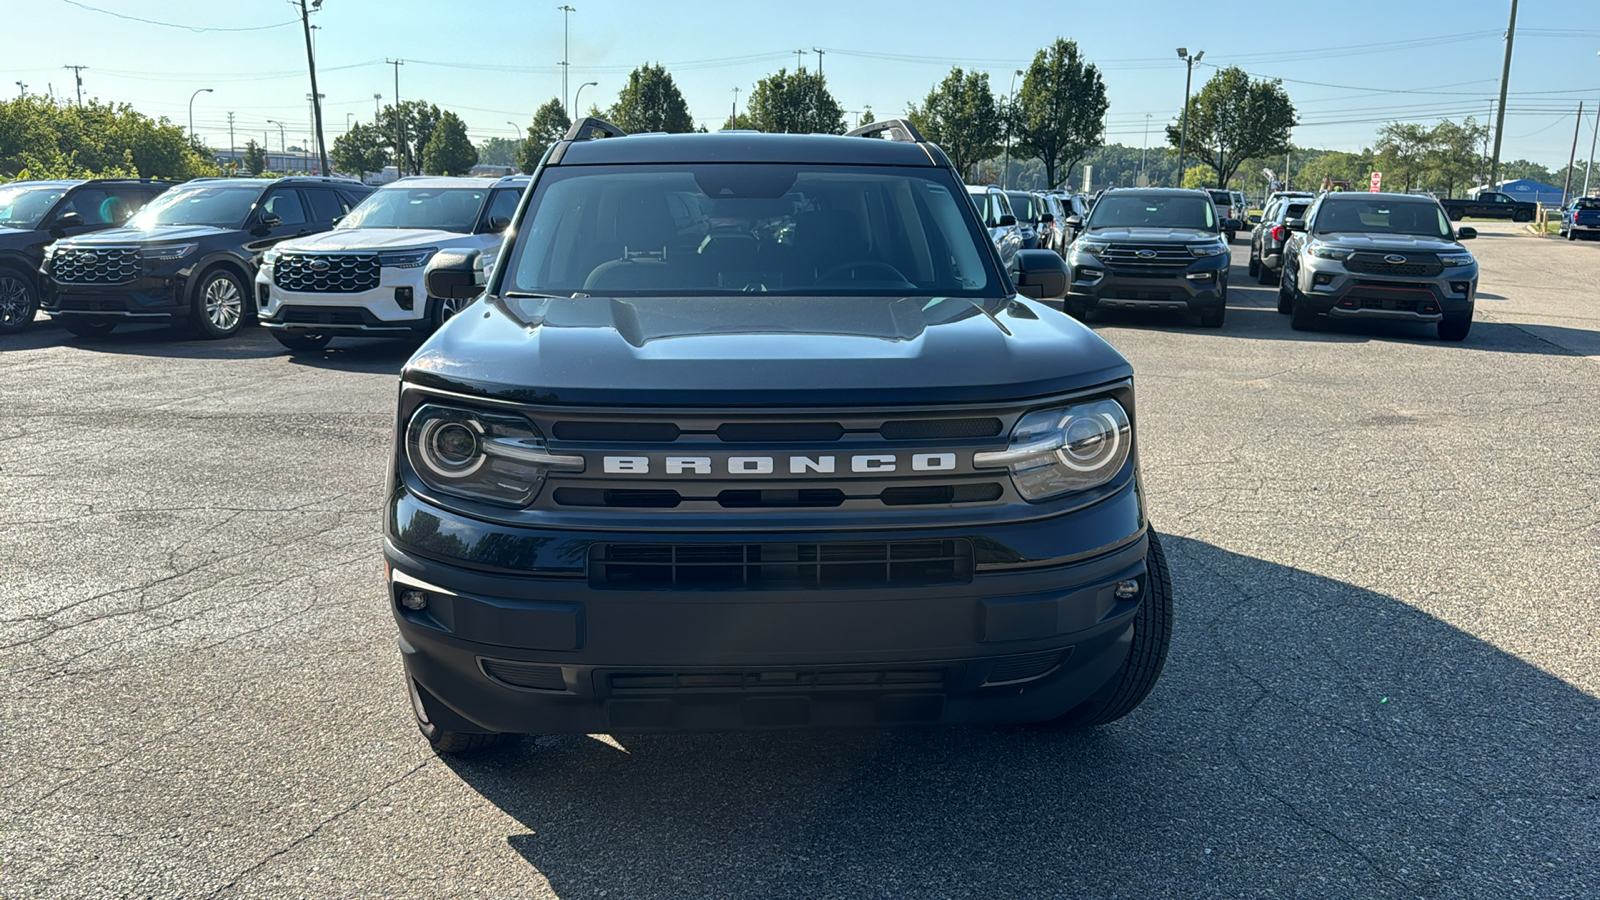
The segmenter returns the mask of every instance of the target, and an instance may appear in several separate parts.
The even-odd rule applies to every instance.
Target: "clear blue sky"
[[[997,94],[1008,92],[1012,73],[1058,35],[1073,39],[1102,70],[1111,102],[1107,141],[1140,146],[1148,119],[1152,146],[1181,106],[1185,72],[1173,49],[1205,50],[1196,87],[1220,65],[1237,65],[1258,76],[1283,78],[1303,122],[1293,134],[1299,145],[1353,150],[1369,144],[1383,121],[1487,116],[1498,86],[1509,0],[1407,0],[1385,3],[1200,3],[1184,0],[1025,4],[838,0],[668,3],[639,0],[570,0],[570,87],[593,80],[580,103],[608,105],[632,68],[650,60],[668,66],[697,120],[714,129],[762,76],[796,64],[795,50],[819,48],[830,87],[845,109],[898,115],[956,65],[989,72]],[[0,0],[0,21],[6,22],[1,84],[22,80],[30,93],[72,94],[72,74],[61,66],[82,64],[85,95],[129,104],[184,125],[191,91],[212,87],[194,101],[195,129],[214,146],[228,146],[227,112],[235,112],[236,141],[280,137],[270,118],[286,123],[290,144],[304,141],[310,130],[303,39],[298,25],[247,31],[198,31],[130,21],[84,7],[197,28],[253,28],[296,20],[288,0]],[[562,19],[557,0],[326,0],[314,19],[329,141],[351,121],[371,120],[375,92],[392,101],[395,71],[383,59],[401,58],[400,96],[426,99],[462,114],[474,139],[513,135],[539,105],[561,92]],[[1525,0],[1520,10],[1502,157],[1565,165],[1578,100],[1589,115],[1578,155],[1586,158],[1600,84],[1600,0]],[[814,70],[819,57],[807,51],[801,63]]]

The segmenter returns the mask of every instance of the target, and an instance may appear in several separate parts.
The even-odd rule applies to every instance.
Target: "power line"
[[[146,19],[88,5],[77,0],[60,0],[60,2],[92,12],[108,15],[120,19],[153,25],[180,29],[198,33],[211,32],[249,32],[273,29],[295,24],[295,20],[271,25],[244,27],[213,27],[193,26]]]

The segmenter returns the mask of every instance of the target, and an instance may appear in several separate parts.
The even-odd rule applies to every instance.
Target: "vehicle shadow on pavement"
[[[1057,735],[1026,729],[961,728],[890,732],[526,738],[498,754],[447,761],[462,779],[527,829],[506,837],[560,896],[809,897],[836,896],[1393,896],[1594,897],[1600,877],[1600,700],[1398,599],[1186,538],[1168,537],[1180,618],[1165,676],[1145,705],[1118,723],[1089,733]]]
[[[182,359],[240,360],[285,357],[294,364],[375,374],[398,374],[404,363],[416,351],[417,341],[380,338],[342,338],[320,351],[292,355],[263,328],[247,327],[231,338],[212,340],[197,338],[182,327],[165,324],[134,324],[122,326],[108,335],[91,337],[75,337],[57,324],[39,322],[20,335],[0,337],[0,349],[37,349],[58,344],[90,352]]]

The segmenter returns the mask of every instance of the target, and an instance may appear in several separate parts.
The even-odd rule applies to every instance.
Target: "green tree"
[[[252,139],[247,141],[240,163],[243,169],[251,176],[259,176],[266,169],[267,159],[265,150]],[[336,142],[334,151],[337,162],[338,143]]]
[[[203,147],[197,147],[180,128],[163,119],[151,119],[126,104],[109,104],[94,100],[81,104],[58,104],[46,96],[34,95],[0,102],[0,177],[13,177],[25,171],[36,177],[45,172],[67,175],[127,175],[136,173],[148,176],[187,178],[218,174],[220,170]]]
[[[722,123],[721,130],[750,130],[754,129],[754,125],[746,113],[739,113],[736,115],[732,115]]]
[[[1252,81],[1247,73],[1235,66],[1218,71],[1189,102],[1187,122],[1187,157],[1210,164],[1216,172],[1215,186],[1224,188],[1242,163],[1252,157],[1282,152],[1288,148],[1290,132],[1297,122],[1297,114],[1279,80]],[[1168,142],[1176,149],[1182,141],[1182,122],[1166,127]]]
[[[1097,67],[1081,59],[1076,42],[1058,38],[1050,47],[1038,51],[1025,73],[1022,87],[1009,110],[1011,133],[1016,142],[1015,155],[1037,158],[1044,165],[1046,188],[1053,188],[1070,178],[1072,169],[1089,152],[1102,144],[1108,103],[1104,83]]]
[[[379,117],[381,131],[393,147],[398,136],[399,167],[403,173],[422,174],[422,154],[442,116],[442,112],[437,105],[421,100],[401,102],[398,114],[393,104],[384,108]],[[400,120],[397,136],[396,115]]]
[[[842,109],[827,89],[824,76],[801,70],[791,75],[785,68],[762,80],[752,90],[748,104],[748,115],[755,128],[766,133],[818,133],[841,134],[846,130]]]
[[[1318,152],[1295,151],[1302,160],[1294,174],[1294,182],[1297,187],[1315,191],[1325,180],[1349,182],[1353,190],[1359,184],[1364,184],[1374,168],[1372,157],[1369,153],[1356,153],[1340,151]],[[1276,160],[1275,170],[1282,165],[1282,158]]]
[[[1447,197],[1454,195],[1457,188],[1470,186],[1483,169],[1479,148],[1489,131],[1486,125],[1479,125],[1475,118],[1469,117],[1459,123],[1445,119],[1437,123],[1429,134],[1429,146],[1425,159],[1425,175],[1427,189],[1440,192]]]
[[[971,169],[976,163],[990,158],[1003,149],[999,139],[1002,129],[1001,116],[990,87],[987,73],[976,72],[966,73],[959,67],[953,67],[949,75],[926,96],[922,104],[909,106],[907,116],[924,137],[940,146],[963,178],[969,177]]]
[[[423,151],[423,169],[429,175],[467,175],[478,160],[478,151],[469,139],[464,122],[454,112],[444,111]]]
[[[362,176],[370,172],[381,172],[390,161],[390,141],[377,126],[358,123],[334,141],[330,154],[333,163],[337,170]]]
[[[1420,177],[1425,169],[1432,146],[1431,131],[1425,126],[1414,123],[1390,122],[1380,129],[1374,147],[1374,164],[1377,170],[1383,173],[1383,186],[1385,190],[1408,191],[1420,185]]]
[[[516,152],[522,141],[497,137],[491,137],[483,142],[479,148],[479,159],[481,164],[512,167],[516,164]]]
[[[684,133],[694,131],[694,126],[686,103],[670,74],[660,64],[647,64],[633,70],[606,118],[623,130],[630,133],[653,132]]]
[[[1212,166],[1203,163],[1193,166],[1186,166],[1181,187],[1192,189],[1206,188],[1217,184],[1216,173]]]
[[[559,99],[552,99],[537,110],[527,131],[526,137],[517,150],[515,165],[524,173],[532,173],[539,164],[548,148],[563,137],[571,127],[572,123]]]

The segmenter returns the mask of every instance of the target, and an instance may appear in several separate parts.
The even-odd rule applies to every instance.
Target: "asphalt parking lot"
[[[211,344],[152,327],[81,341],[50,325],[0,341],[0,728],[5,817],[2,892],[13,897],[458,896],[525,897],[1598,897],[1600,882],[1600,243],[1574,244],[1482,223],[1479,319],[1464,345],[1435,341],[1431,326],[1355,324],[1302,335],[1243,271],[1249,245],[1237,241],[1228,325],[1218,332],[1166,317],[1105,313],[1093,326],[1136,365],[1144,471],[1156,526],[1166,534],[1180,617],[1166,674],[1145,706],[1114,726],[1071,737],[1016,730],[529,738],[487,757],[439,760],[413,728],[382,584],[378,510],[402,345],[348,340],[315,358],[291,359],[263,332]]]

